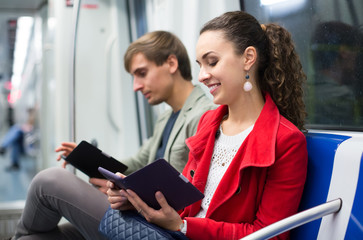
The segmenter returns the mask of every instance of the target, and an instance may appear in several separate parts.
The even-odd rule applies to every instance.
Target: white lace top
[[[216,139],[210,167],[206,185],[204,193],[205,196],[202,201],[201,205],[201,209],[199,213],[195,217],[203,218],[205,217],[211,201],[214,194],[223,176],[227,170],[235,155],[245,139],[252,130],[254,125],[253,125],[248,128],[242,132],[234,136],[230,136],[224,135],[221,126],[220,129],[220,136]]]

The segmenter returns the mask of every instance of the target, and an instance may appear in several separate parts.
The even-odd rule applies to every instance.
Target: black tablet
[[[99,165],[100,166],[115,172],[123,172],[127,170],[127,166],[110,156],[88,142],[83,140],[77,146],[68,156],[64,159],[76,168],[84,173],[90,177],[99,178],[105,178],[98,170]]]

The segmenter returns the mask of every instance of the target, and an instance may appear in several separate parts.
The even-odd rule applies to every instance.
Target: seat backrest
[[[328,194],[332,173],[335,154],[338,147],[341,143],[351,137],[348,136],[319,133],[308,133],[306,136],[307,140],[308,158],[308,169],[306,182],[302,198],[299,209],[299,212],[326,202]],[[297,240],[316,239],[319,231],[321,219],[319,219],[291,230],[291,239]]]

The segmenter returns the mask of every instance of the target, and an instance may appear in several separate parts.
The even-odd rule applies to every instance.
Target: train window
[[[260,5],[253,0],[241,1],[243,9],[252,14],[262,22],[277,22],[289,30],[294,40],[303,65],[304,70],[307,75],[307,82],[305,90],[305,102],[308,115],[307,120],[308,128],[363,131],[363,39],[362,35],[363,25],[363,2],[359,0],[336,1],[332,0],[298,0],[294,1],[284,0],[260,0]]]

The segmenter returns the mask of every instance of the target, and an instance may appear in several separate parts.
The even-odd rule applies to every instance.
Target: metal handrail
[[[70,103],[70,140],[74,142],[75,142],[76,138],[76,125],[75,94],[76,89],[75,88],[75,75],[76,53],[76,48],[77,34],[79,18],[79,14],[80,10],[81,0],[74,0],[73,7],[72,29],[71,41],[70,68],[70,76],[69,81],[70,87],[69,85],[70,90],[68,94],[69,99]]]
[[[340,198],[322,204],[317,206],[301,212],[279,221],[274,223],[259,230],[241,239],[242,240],[260,240],[269,239],[282,233],[307,223],[323,217],[330,214],[335,213],[339,211],[342,205],[342,201]]]

